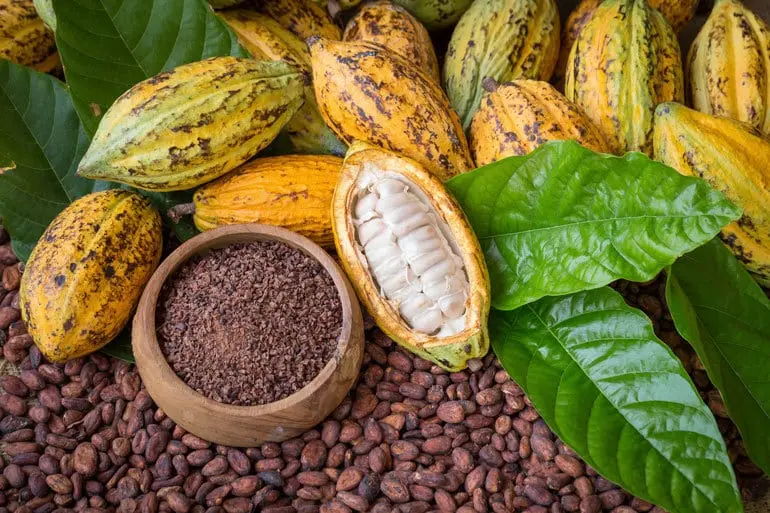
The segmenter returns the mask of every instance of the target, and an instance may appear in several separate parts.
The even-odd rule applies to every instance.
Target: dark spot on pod
[[[64,322],[63,327],[64,331],[67,332],[71,330],[73,326],[74,322],[73,323],[73,318],[69,318]]]
[[[112,278],[115,274],[115,270],[113,266],[111,265],[107,265],[104,269],[104,273],[106,278]]]
[[[61,275],[57,275],[54,279],[54,284],[55,282],[56,286],[60,287],[64,285],[66,279],[65,276],[60,274]],[[69,269],[73,270],[73,265],[75,264],[71,264]]]

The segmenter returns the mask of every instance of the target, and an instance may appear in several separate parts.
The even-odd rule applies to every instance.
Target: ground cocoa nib
[[[297,249],[277,241],[260,241],[221,248],[192,259],[180,268],[163,287],[158,305],[156,324],[161,348],[173,370],[191,387],[207,397],[233,405],[258,405],[275,401],[294,393],[313,379],[333,355],[341,329],[342,317],[341,303],[332,279],[318,261]]]

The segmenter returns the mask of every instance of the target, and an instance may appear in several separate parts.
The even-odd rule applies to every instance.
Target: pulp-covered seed
[[[452,247],[446,235],[450,230],[442,230],[442,222],[432,210],[431,205],[412,190],[415,186],[404,179],[386,177],[364,183],[354,207],[357,239],[382,295],[396,304],[403,319],[416,331],[439,336],[449,336],[461,330],[468,291],[468,280],[464,270],[462,260]]]

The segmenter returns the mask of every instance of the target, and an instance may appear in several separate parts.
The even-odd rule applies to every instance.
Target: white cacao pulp
[[[354,206],[354,221],[359,249],[382,295],[398,308],[400,315],[413,330],[440,338],[457,334],[465,328],[466,302],[468,298],[469,282],[460,254],[449,227],[435,212],[427,196],[417,185],[398,173],[380,169],[367,164],[357,183],[358,192]]]

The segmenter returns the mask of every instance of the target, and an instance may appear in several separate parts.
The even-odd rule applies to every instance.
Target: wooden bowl
[[[357,378],[363,358],[364,336],[362,315],[358,301],[347,279],[334,260],[320,247],[308,239],[286,229],[256,224],[223,227],[205,232],[185,242],[160,265],[148,283],[140,300],[133,323],[132,344],[137,367],[149,393],[157,405],[180,426],[203,439],[220,444],[243,447],[256,446],[267,441],[282,441],[297,435],[318,424],[339,405]],[[260,240],[278,240],[296,248],[319,261],[332,278],[341,300],[343,315],[342,329],[334,355],[317,376],[306,386],[284,399],[264,405],[252,406],[239,406],[224,404],[206,397],[191,388],[171,369],[160,348],[156,335],[156,307],[161,289],[166,279],[192,256],[236,243],[245,243]]]

